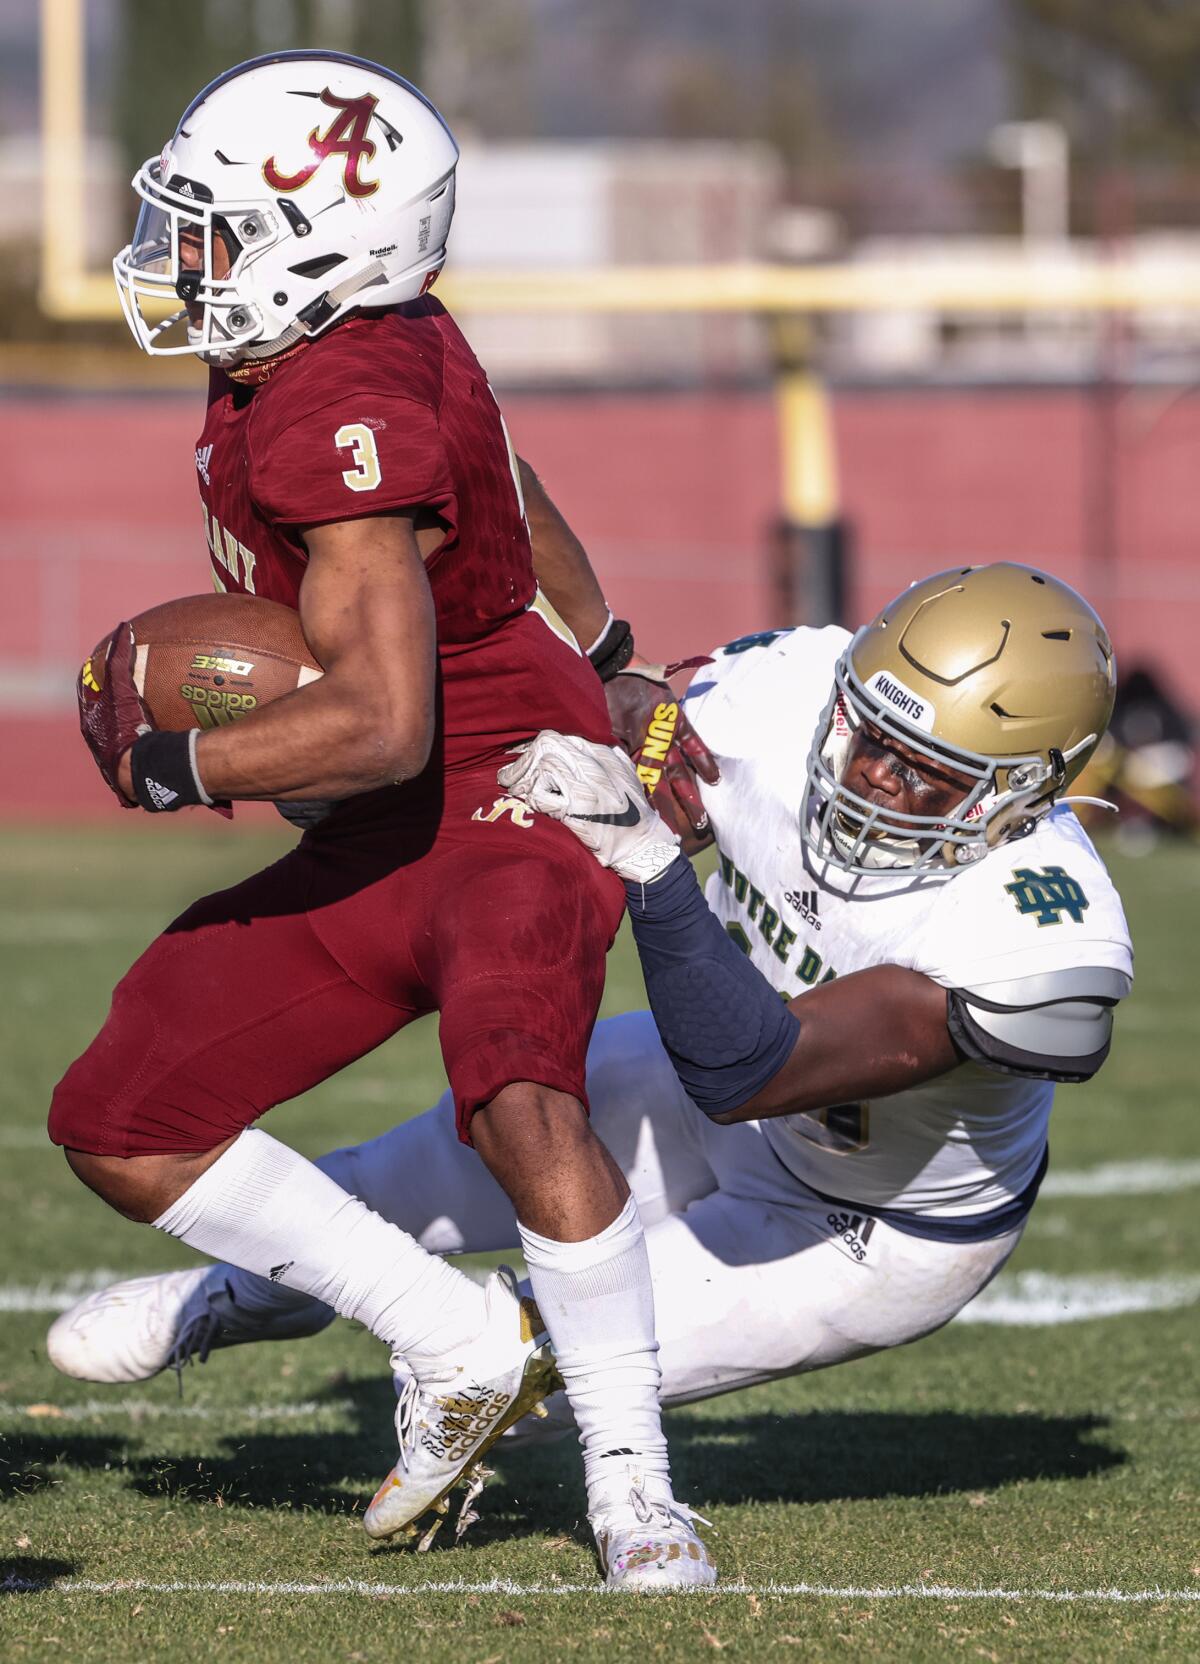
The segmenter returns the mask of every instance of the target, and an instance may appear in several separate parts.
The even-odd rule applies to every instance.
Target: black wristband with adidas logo
[[[131,749],[130,760],[134,793],[141,807],[150,812],[171,812],[188,806],[211,805],[212,800],[201,785],[195,758],[198,729],[185,732],[151,731],[138,738]]]

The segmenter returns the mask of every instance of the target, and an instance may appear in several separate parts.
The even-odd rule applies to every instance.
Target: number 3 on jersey
[[[349,489],[360,492],[375,490],[381,482],[381,471],[376,441],[372,430],[363,423],[350,423],[340,427],[334,434],[334,445],[340,449],[350,448],[354,465],[342,473],[343,481]]]

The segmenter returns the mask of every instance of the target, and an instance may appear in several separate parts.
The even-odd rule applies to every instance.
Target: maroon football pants
[[[203,1151],[244,1129],[267,1110],[326,1079],[425,1012],[440,1011],[440,1040],[464,1141],[474,1112],[512,1082],[532,1081],[585,1100],[584,1059],[604,983],[604,959],[623,913],[623,888],[563,827],[515,806],[497,811],[494,785],[445,807],[435,831],[403,826],[362,838],[311,834],[289,855],[242,883],[196,902],[153,943],[118,984],[105,1027],[56,1087],[50,1117],[50,1137],[68,1148],[111,1156]]]

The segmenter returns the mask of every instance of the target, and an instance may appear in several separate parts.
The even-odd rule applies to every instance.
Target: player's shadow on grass
[[[1091,1477],[1125,1464],[1126,1452],[1096,1440],[1110,1425],[1103,1417],[1059,1417],[1036,1414],[974,1415],[952,1412],[910,1413],[815,1411],[804,1414],[674,1415],[667,1422],[676,1492],[701,1510],[751,1502],[807,1504],[984,1492],[1021,1481]],[[485,1492],[469,1541],[473,1546],[530,1534],[571,1535],[587,1540],[577,1446],[571,1437],[560,1444],[493,1451],[487,1459],[500,1476]]]
[[[1104,1440],[1110,1423],[1101,1417],[943,1412],[814,1411],[790,1415],[702,1410],[672,1414],[667,1423],[678,1492],[700,1508],[755,1502],[818,1503],[987,1491],[1023,1480],[1089,1478],[1125,1464],[1127,1454]],[[143,1495],[190,1504],[347,1514],[360,1511],[396,1456],[390,1433],[394,1399],[388,1381],[359,1381],[337,1386],[337,1395],[353,1399],[352,1426],[345,1431],[221,1434],[203,1452],[165,1457],[131,1448],[128,1440],[78,1436],[4,1439],[0,1445],[0,1500],[26,1495],[58,1480],[57,1467],[116,1468],[127,1484]],[[578,1449],[571,1435],[552,1445],[493,1449],[487,1459],[499,1476],[488,1488],[470,1542],[477,1544],[520,1535],[576,1533],[585,1513]]]
[[[42,1592],[51,1587],[57,1579],[73,1576],[79,1570],[78,1563],[57,1558],[32,1556],[0,1557],[0,1597]]]
[[[220,1452],[130,1459],[127,1465],[131,1487],[147,1497],[197,1504],[214,1503],[223,1508],[279,1508],[312,1513],[345,1514],[363,1510],[395,1459],[395,1447],[379,1436],[369,1439],[357,1434],[324,1433],[319,1435],[256,1435],[221,1441]]]
[[[363,1505],[396,1456],[388,1439],[395,1402],[390,1380],[369,1386],[370,1413],[354,1413],[361,1430],[343,1433],[217,1436],[212,1452],[167,1457],[146,1453],[147,1442],[153,1449],[153,1430],[145,1427],[133,1434],[115,1438],[85,1435],[0,1436],[0,1504],[32,1495],[52,1485],[62,1485],[72,1469],[84,1472],[111,1470],[132,1488],[149,1497],[247,1507],[274,1506],[341,1514]]]
[[[1091,1477],[1125,1464],[1126,1452],[1098,1439],[1110,1426],[1106,1418],[1089,1415],[1056,1416],[1033,1413],[991,1414],[816,1410],[792,1415],[764,1413],[722,1416],[709,1413],[669,1417],[667,1428],[680,1492],[719,1504],[764,1501],[815,1503],[984,1491],[1020,1481]]]
[[[65,1435],[61,1436],[0,1435],[0,1503],[31,1495],[62,1481],[60,1466],[92,1470],[121,1465],[127,1441],[100,1436]]]

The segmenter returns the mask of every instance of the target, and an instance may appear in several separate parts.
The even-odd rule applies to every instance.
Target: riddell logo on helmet
[[[339,112],[323,134],[315,127],[307,138],[315,159],[289,174],[281,172],[274,154],[264,162],[262,170],[265,181],[274,191],[294,192],[309,182],[325,161],[336,154],[344,157],[344,181],[347,195],[362,199],[378,190],[379,180],[370,181],[361,177],[360,168],[364,161],[370,161],[376,153],[376,146],[367,136],[367,129],[378,102],[374,95],[364,94],[354,98],[340,98],[327,88],[319,95],[322,102]]]
[[[883,702],[889,705],[908,722],[926,732],[931,731],[936,714],[932,705],[918,696],[897,679],[879,670],[866,683],[867,689]]]

